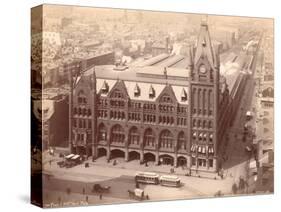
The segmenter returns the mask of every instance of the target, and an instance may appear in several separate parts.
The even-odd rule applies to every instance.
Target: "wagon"
[[[102,186],[99,184],[94,184],[92,190],[92,192],[103,193],[103,192],[106,193],[110,192],[111,187],[109,186]]]
[[[145,199],[144,191],[141,189],[135,188],[137,189],[132,190],[128,190],[129,197],[136,200],[141,201]]]

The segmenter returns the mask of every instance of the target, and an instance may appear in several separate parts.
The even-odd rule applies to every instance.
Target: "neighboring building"
[[[152,52],[151,51],[152,56],[156,56],[160,54],[166,53],[170,53],[172,50],[172,46],[170,42],[170,38],[168,37],[166,37],[164,43],[163,41],[161,42],[157,41],[152,44],[151,50]]]
[[[224,133],[235,115],[240,99],[243,94],[246,80],[246,76],[240,73],[240,69],[224,70],[224,77],[220,73],[220,63],[219,54],[213,48],[207,25],[202,23],[196,50],[189,48],[188,57],[165,53],[144,61],[135,66],[97,66],[85,72],[75,81],[70,105],[73,114],[69,119],[73,123],[70,138],[70,144],[71,152],[96,157],[104,155],[109,159],[118,156],[124,157],[126,161],[137,158],[141,161],[153,161],[157,164],[168,164],[176,166],[183,166],[192,171],[201,171],[216,172],[220,167],[220,149],[222,145]]]
[[[82,66],[83,70],[86,70],[93,66],[104,65],[109,65],[114,64],[114,60],[115,58],[114,53],[115,52],[111,51],[102,52],[104,51],[99,52],[97,51],[95,52],[90,52],[87,54],[79,54],[75,55],[76,60],[81,60],[82,62]]]
[[[68,90],[62,89],[51,88],[49,89],[44,89],[42,95],[40,95],[41,89],[37,94],[35,90],[33,93],[32,100],[32,114],[33,120],[41,129],[38,135],[42,135],[42,149],[44,150],[50,147],[64,147],[64,148],[68,147],[68,132],[69,128],[68,121],[69,121],[68,116]]]
[[[273,192],[274,173],[273,169],[274,169],[274,116],[274,78],[273,55],[273,39],[269,38],[265,35],[263,39],[262,45],[262,49],[264,50],[263,56],[261,59],[261,64],[259,68],[257,85],[257,112],[256,129],[254,143],[257,148],[256,165],[257,169],[257,173],[256,192]]]

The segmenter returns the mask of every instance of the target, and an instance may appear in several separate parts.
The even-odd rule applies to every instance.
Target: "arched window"
[[[102,123],[101,123],[98,128],[98,141],[106,141],[107,139],[107,131],[105,125]]]
[[[173,137],[172,133],[169,130],[165,130],[161,132],[160,137],[160,147],[165,148],[173,148]]]
[[[125,134],[123,128],[119,125],[118,124],[114,126],[113,127],[111,131],[111,142],[114,143],[124,143],[125,139]]]
[[[184,132],[180,132],[178,136],[178,149],[180,149],[185,150],[186,148],[186,141]]]
[[[144,136],[144,142],[145,146],[150,146],[154,147],[155,145],[155,135],[151,128],[149,128],[145,131]]]
[[[132,127],[129,133],[129,144],[134,144],[139,145],[140,135],[138,129],[136,127]]]

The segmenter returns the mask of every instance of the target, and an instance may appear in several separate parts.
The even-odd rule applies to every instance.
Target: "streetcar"
[[[163,186],[177,187],[181,187],[179,186],[181,185],[180,178],[176,176],[166,175],[162,175],[160,178],[160,184]]]
[[[135,179],[136,183],[140,183],[153,184],[159,184],[159,175],[155,173],[151,172],[137,172],[135,176]]]

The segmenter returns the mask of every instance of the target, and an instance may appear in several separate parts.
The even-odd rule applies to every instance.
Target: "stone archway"
[[[155,154],[154,154],[150,152],[146,152],[148,153],[144,153],[144,161],[149,162],[150,161],[151,162],[155,162],[156,160],[156,158]]]
[[[118,158],[125,158],[125,152],[122,150],[118,149],[114,149],[110,151],[111,159]]]
[[[140,160],[140,153],[136,151],[130,151],[129,154],[128,160],[130,161],[135,160]]]
[[[185,157],[181,156],[180,155],[177,159],[177,165],[182,167],[186,167],[187,165],[187,159]]]
[[[160,156],[159,155],[159,159],[160,165],[169,165],[173,166],[174,164],[174,157],[168,154],[164,154]]]
[[[97,155],[98,157],[102,157],[107,155],[107,150],[104,148],[98,148]]]

